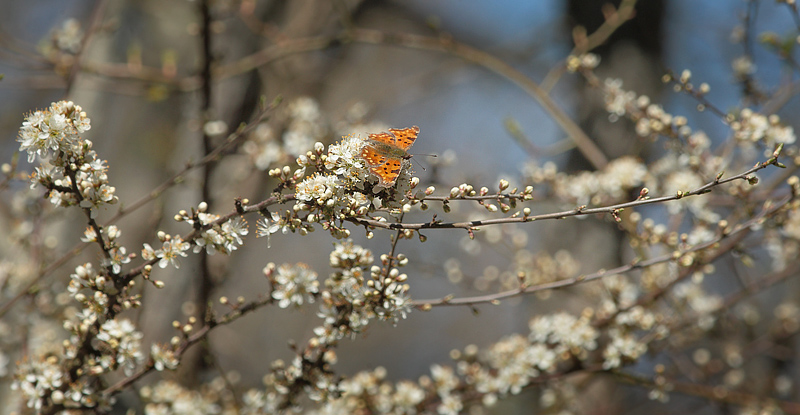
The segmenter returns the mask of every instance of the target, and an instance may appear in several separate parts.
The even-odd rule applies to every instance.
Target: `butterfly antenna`
[[[438,157],[437,155],[433,154],[414,154],[409,156],[409,158],[413,161],[411,162],[416,162],[416,164],[420,166],[420,167],[423,171],[427,171],[425,167],[420,163],[414,159],[414,156],[423,156],[434,157]]]

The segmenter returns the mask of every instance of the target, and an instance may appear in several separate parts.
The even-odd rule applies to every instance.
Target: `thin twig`
[[[107,0],[99,0],[95,6],[90,19],[90,23],[88,29],[83,37],[78,51],[75,57],[66,80],[65,92],[65,96],[69,97],[74,86],[78,75],[81,71],[82,63],[87,53],[88,46],[93,36],[100,28],[107,2]]]
[[[623,209],[664,202],[705,194],[715,187],[736,180],[744,180],[751,174],[776,163],[777,159],[766,162],[759,163],[754,167],[740,174],[724,179],[716,179],[696,189],[671,196],[666,196],[654,198],[640,199],[633,201],[604,207],[588,208],[582,206],[571,210],[538,215],[516,216],[495,219],[477,220],[465,222],[435,222],[413,223],[386,222],[374,219],[356,218],[347,218],[351,222],[371,227],[387,229],[408,229],[412,230],[441,228],[446,229],[473,229],[478,226],[511,223],[523,223],[549,219],[562,219],[568,217],[590,215],[604,213],[614,213]]]
[[[766,401],[763,397],[747,392],[731,390],[730,388],[720,385],[705,385],[696,383],[682,382],[667,380],[666,385],[662,382],[656,382],[655,380],[645,376],[621,371],[608,371],[609,374],[627,383],[651,389],[656,388],[662,388],[668,385],[670,391],[680,393],[686,395],[704,398],[712,402],[723,402],[743,406],[755,404],[764,404],[768,403],[776,405],[783,411],[788,414],[800,414],[800,403],[791,401],[781,400],[770,398]]]
[[[597,30],[590,35],[576,40],[576,44],[570,53],[573,56],[579,56],[588,52],[605,43],[612,34],[621,26],[629,20],[635,17],[635,5],[638,0],[623,0],[617,9],[613,12]],[[556,84],[561,76],[566,70],[566,65],[563,63],[554,67],[545,77],[540,86],[546,91],[550,91]]]
[[[792,198],[788,196],[741,225],[732,230],[706,243],[699,244],[690,248],[659,256],[646,260],[638,260],[626,265],[576,277],[530,286],[523,286],[516,289],[485,295],[460,298],[453,298],[447,297],[430,300],[414,300],[413,304],[417,307],[468,305],[484,304],[488,303],[495,304],[502,300],[542,291],[572,286],[611,276],[649,267],[658,264],[675,261],[687,254],[702,251],[714,247],[724,240],[738,236],[742,237],[744,232],[750,230],[754,225],[759,224],[762,219],[776,212],[785,206]],[[718,249],[708,257],[714,259],[733,246]],[[647,296],[636,304],[652,302],[657,295]],[[741,237],[734,240],[739,241]]]
[[[218,326],[229,324],[234,322],[245,315],[250,313],[274,302],[271,297],[266,297],[261,299],[253,301],[230,312],[214,320],[208,322],[184,340],[175,352],[176,359],[179,359],[191,346],[204,339],[212,329]],[[154,369],[154,362],[151,358],[140,370],[102,391],[102,395],[109,396],[118,393]]]

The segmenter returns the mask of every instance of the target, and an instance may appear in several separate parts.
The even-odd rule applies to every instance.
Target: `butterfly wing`
[[[393,186],[400,172],[402,162],[400,158],[388,157],[377,150],[373,144],[367,144],[362,149],[360,154],[362,158],[368,166],[370,171],[378,177],[379,181],[379,186],[385,187],[389,187]],[[390,134],[382,133],[380,133],[387,136]]]
[[[368,134],[368,141],[372,141],[380,143],[385,145],[390,148],[398,146],[395,143],[396,139],[394,135],[386,132],[382,132],[380,133],[372,133]]]
[[[418,136],[420,130],[418,126],[414,126],[409,128],[397,129],[389,129],[389,130],[395,138],[391,144],[405,151],[408,151]]]
[[[387,157],[376,149],[374,145],[370,144],[367,144],[362,147],[360,155],[365,162],[368,166],[377,166],[386,163]],[[380,141],[376,136],[383,136],[381,135],[389,136],[389,133],[382,133],[378,134],[369,134],[371,140]],[[384,137],[383,139],[389,139]]]
[[[400,173],[402,162],[402,160],[398,158],[387,158],[385,162],[382,164],[370,167],[371,172],[375,174],[379,179],[379,186],[388,188],[394,185],[396,180]]]
[[[388,188],[394,185],[400,173],[403,162],[403,158],[410,157],[405,153],[413,144],[419,133],[419,127],[413,125],[413,127],[401,129],[389,129],[389,133],[385,132],[369,134],[367,142],[362,149],[360,154],[372,173],[376,175],[379,179],[379,186]]]

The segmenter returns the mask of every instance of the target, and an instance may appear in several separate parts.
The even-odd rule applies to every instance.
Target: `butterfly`
[[[365,161],[371,172],[379,178],[379,186],[387,188],[392,187],[400,173],[403,162],[411,157],[408,151],[418,136],[420,130],[417,125],[409,128],[397,129],[388,129],[389,132],[373,133],[369,134],[364,145],[361,150],[360,157]]]

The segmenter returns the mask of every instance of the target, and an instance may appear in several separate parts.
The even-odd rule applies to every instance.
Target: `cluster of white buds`
[[[566,62],[566,67],[567,71],[572,73],[577,72],[583,70],[593,70],[598,66],[600,62],[600,58],[598,55],[591,53],[586,53],[579,56],[571,55],[567,57]]]
[[[451,198],[459,198],[467,196],[475,196],[477,193],[472,185],[464,183],[460,185],[452,188],[451,188],[449,196]]]

